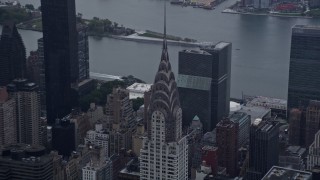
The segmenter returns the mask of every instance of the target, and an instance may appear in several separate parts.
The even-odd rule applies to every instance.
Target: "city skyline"
[[[36,3],[0,2],[0,18],[11,21],[4,26],[0,42],[0,69],[4,70],[0,77],[3,81],[0,88],[0,179],[43,179],[66,180],[72,179],[95,180],[145,180],[154,179],[205,180],[216,179],[261,180],[290,177],[305,180],[316,180],[320,175],[319,143],[320,123],[320,96],[318,90],[320,66],[320,25],[311,24],[317,12],[317,0],[312,1],[272,2],[253,0],[245,0],[238,2],[209,0],[204,3],[187,1],[155,1],[141,0],[139,7],[126,0],[120,2],[112,0],[100,3],[114,6],[118,10],[117,4],[128,5],[119,11],[113,11],[109,7],[105,8],[119,17],[116,22],[97,17],[88,18],[86,14],[76,13],[81,3],[79,12],[83,12],[83,0],[41,0],[41,8],[34,7]],[[29,30],[42,31],[43,37],[30,37],[39,46],[27,57],[23,38]],[[132,19],[141,13],[146,24],[162,26],[163,32],[133,29],[142,24]],[[281,19],[281,29],[287,32],[287,25],[296,22],[300,23],[289,28],[291,33],[282,37],[280,31],[274,31],[273,24]],[[132,8],[142,8],[151,4],[143,13],[129,10],[131,22],[121,21],[125,14],[119,13]],[[287,100],[263,95],[284,90],[288,92]],[[288,72],[280,60],[279,51],[287,56]],[[293,18],[286,19],[288,13],[306,18],[299,21]],[[149,78],[152,71],[153,83],[148,84],[139,78]],[[176,34],[178,29],[182,29],[179,34],[187,34],[186,38],[169,35]],[[227,18],[215,25],[215,32],[209,27],[221,18]],[[86,8],[93,10],[97,1],[93,0]],[[280,40],[274,37],[280,37],[284,47],[272,45]],[[128,75],[138,67],[140,76]],[[214,32],[216,36],[208,38],[206,31]],[[21,13],[22,18],[8,15],[17,12]],[[120,61],[123,54],[129,58],[124,62]],[[214,40],[219,43],[203,42],[204,39]],[[193,13],[197,20],[193,22],[189,12]],[[202,37],[200,42],[189,37]],[[96,13],[105,12],[96,6]],[[286,82],[289,87],[283,87],[280,82]],[[242,97],[234,96],[235,89]],[[282,17],[268,17],[277,13]],[[206,20],[214,14],[216,19]],[[98,66],[93,63],[103,60]],[[263,46],[256,38],[264,41]],[[160,43],[162,47],[159,61],[160,47]],[[227,22],[228,18],[236,20]],[[236,87],[247,87],[240,90]],[[156,52],[151,49],[157,47]]]

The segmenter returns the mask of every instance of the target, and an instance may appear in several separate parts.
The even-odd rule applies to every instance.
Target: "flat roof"
[[[129,90],[131,92],[139,92],[143,93],[150,90],[152,85],[152,84],[139,83],[135,83],[125,89]]]
[[[222,49],[229,45],[230,45],[230,43],[224,42],[219,42],[219,43],[215,45],[214,49]]]
[[[287,100],[283,99],[274,98],[261,96],[257,96],[255,97],[246,104],[252,105],[259,106],[261,106],[268,107],[276,109],[281,109],[286,110],[287,108]]]
[[[280,180],[289,180],[287,179],[294,180],[311,180],[312,178],[312,174],[311,172],[296,170],[294,169],[281,167],[277,166],[273,166],[268,172],[262,179],[263,180],[271,180],[275,179]]]
[[[269,108],[258,106],[242,106],[240,110],[237,112],[244,112],[249,115],[251,116],[251,123],[253,123],[253,121],[259,118],[263,118],[271,112],[271,109]]]

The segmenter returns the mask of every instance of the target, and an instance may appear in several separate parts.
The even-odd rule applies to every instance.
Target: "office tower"
[[[129,99],[129,93],[127,90],[119,88],[114,88],[112,94],[109,94],[107,99],[106,112],[107,119],[108,119],[110,124],[108,129],[109,133],[109,141],[110,145],[109,150],[109,155],[116,154],[120,154],[121,149],[128,150],[132,148],[132,135],[136,129],[136,121],[133,108],[132,107],[132,103]]]
[[[85,139],[85,144],[86,144],[90,143],[103,148],[105,152],[105,156],[108,157],[109,143],[109,134],[103,129],[102,124],[96,124],[95,126],[95,130],[89,130]]]
[[[53,158],[48,154],[46,154],[46,149],[42,146],[31,146],[27,144],[14,144],[5,146],[1,149],[0,156],[0,179],[18,179],[41,180],[52,180],[54,175],[53,174]]]
[[[31,50],[30,55],[27,59],[26,68],[27,66],[27,78],[31,81],[37,84],[38,86],[40,83],[40,67],[38,51],[32,51]]]
[[[320,100],[320,70],[319,72],[320,64],[320,52],[318,46],[320,43],[320,26],[295,25],[292,30],[291,48],[290,59],[289,77],[288,94],[288,113],[293,108],[302,108],[303,110],[307,107],[310,100]]]
[[[227,174],[231,176],[232,177],[234,177],[238,175],[238,165],[237,167],[238,159],[238,154],[237,156],[238,148],[238,128],[239,128],[238,124],[232,121],[229,121],[231,120],[227,118],[222,120],[217,124],[216,131],[216,139],[217,143],[218,151],[219,166],[225,167],[227,171]]]
[[[40,97],[41,111],[41,115],[45,117],[46,117],[46,89],[45,70],[44,57],[44,53],[43,38],[39,38],[37,42],[38,44],[38,51],[37,49],[38,60],[37,64],[39,69],[40,69],[39,73],[39,89]]]
[[[320,101],[310,101],[309,105],[306,110],[306,125],[305,146],[307,147],[311,145],[314,139],[315,135],[318,131],[320,128]]]
[[[202,149],[203,145],[202,141],[203,133],[203,126],[198,116],[194,116],[193,120],[188,129],[187,142],[188,140],[188,170],[189,176],[194,177],[197,169],[199,168],[202,162]]]
[[[94,103],[91,103],[89,108],[86,114],[89,118],[89,120],[90,124],[93,128],[94,126],[97,122],[99,120],[103,118],[104,116],[104,112],[102,111],[104,111],[102,106],[98,106]]]
[[[70,121],[69,116],[67,116],[61,119],[56,119],[56,123],[52,128],[52,147],[53,149],[58,151],[60,155],[67,156],[68,158],[71,154],[71,152],[75,150],[75,124]]]
[[[178,180],[184,180],[188,178],[188,151],[187,138],[182,136],[182,110],[180,107],[179,95],[174,75],[171,68],[168,55],[166,36],[166,26],[164,26],[164,36],[162,53],[159,67],[155,77],[154,83],[151,89],[151,95],[150,104],[148,110],[148,136],[144,139],[142,148],[140,152],[140,179],[143,180],[155,179]]]
[[[79,68],[79,82],[80,82],[86,79],[89,79],[89,72],[90,74],[89,67],[89,49],[88,30],[88,26],[84,24],[78,23],[77,22],[78,41],[78,50]]]
[[[266,121],[262,121],[261,119],[256,119],[253,123],[250,128],[250,135],[249,158],[249,166],[247,170],[246,179],[251,180],[261,179],[268,171],[271,167],[278,164],[279,157],[279,143],[278,145],[279,137],[279,123],[270,120]]]
[[[309,152],[307,160],[307,170],[312,170],[314,167],[319,166],[320,166],[320,129],[315,135],[314,142],[310,145],[309,150]]]
[[[134,154],[139,157],[140,155],[140,149],[142,148],[143,138],[145,135],[145,126],[142,124],[138,124],[137,127],[137,129],[135,133],[133,134],[132,139],[132,149]]]
[[[54,0],[56,1],[48,0],[41,0],[43,36],[45,71],[47,116],[48,124],[54,124],[56,118],[62,118],[70,113],[74,102],[75,92],[71,89],[77,86],[79,64],[78,66],[77,39],[75,6],[75,0]]]
[[[129,98],[129,94],[128,90],[119,88],[114,88],[112,93],[108,95],[106,109],[106,114],[110,119],[113,124],[113,128],[120,129],[118,128],[123,128],[127,129],[131,131],[134,131],[136,126],[134,111],[132,107],[132,103]]]
[[[0,86],[5,86],[10,83],[13,79],[18,78],[24,78],[26,74],[26,51],[24,46],[23,41],[14,23],[10,22],[3,25],[2,33],[0,43]]]
[[[218,148],[213,146],[204,146],[202,149],[202,162],[205,161],[207,165],[211,167],[211,172],[215,175],[218,170],[218,157],[219,159],[218,152]]]
[[[229,119],[238,125],[238,148],[239,148],[245,145],[249,141],[249,137],[250,131],[251,120],[250,116],[243,112],[235,112],[231,114],[230,113]]]
[[[30,82],[26,79],[14,79],[13,82],[7,85],[7,89],[11,97],[15,99],[16,103],[17,127],[17,142],[22,143],[28,144],[37,145],[41,144],[42,140],[41,131],[40,106],[40,97],[38,91],[38,86],[34,83]]]
[[[16,105],[15,100],[14,98],[10,98],[7,92],[6,87],[0,87],[0,146],[8,144],[12,144],[17,142],[17,137],[16,118]]]
[[[289,116],[289,144],[292,145],[302,145],[305,139],[304,137],[305,132],[303,129],[305,122],[302,117],[302,111],[298,109],[294,108],[295,109],[291,109]]]
[[[214,46],[199,51],[193,50],[186,50],[179,52],[179,74],[177,83],[179,92],[181,105],[183,113],[183,127],[189,126],[194,116],[197,115],[202,121],[205,132],[211,131],[222,118],[229,116],[230,102],[230,84],[231,62],[231,51],[232,47],[231,43],[220,42]]]

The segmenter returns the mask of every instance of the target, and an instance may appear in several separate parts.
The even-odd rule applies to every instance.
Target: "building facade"
[[[305,139],[306,147],[310,146],[313,143],[315,135],[318,131],[320,128],[320,101],[310,101],[309,105],[306,110],[306,128],[305,133],[306,131]]]
[[[309,152],[307,160],[307,170],[312,170],[314,167],[319,166],[320,166],[320,129],[315,135],[315,137],[314,141],[310,146],[309,148]]]
[[[74,123],[70,121],[69,116],[67,116],[61,119],[56,119],[56,123],[52,128],[52,147],[53,149],[58,151],[60,155],[62,155],[68,157],[72,154],[70,153],[76,149],[75,144],[76,139],[75,136],[75,125]]]
[[[87,132],[87,135],[85,139],[85,144],[86,144],[90,143],[103,148],[105,152],[106,157],[108,157],[109,143],[109,134],[104,130],[103,129],[102,124],[96,124],[95,126],[95,130],[91,130]]]
[[[8,144],[12,144],[17,142],[16,114],[16,103],[14,98],[10,98],[7,92],[6,87],[0,87],[0,146]]]
[[[34,83],[30,82],[26,79],[14,79],[13,82],[7,85],[7,89],[11,97],[15,99],[16,103],[16,114],[17,142],[22,143],[34,145],[38,145],[42,143],[41,127],[40,110],[40,96],[38,92],[38,86]]]
[[[50,155],[45,153],[45,148],[41,146],[32,146],[25,144],[14,144],[5,146],[1,149],[0,158],[0,180],[17,179],[42,180],[52,180],[54,175],[53,172],[53,159]]]
[[[305,128],[305,122],[302,117],[302,111],[298,109],[294,108],[295,109],[291,109],[289,116],[289,144],[292,145],[302,145],[305,139],[304,136],[305,131],[304,126]]]
[[[194,116],[197,115],[201,119],[204,126],[204,132],[211,131],[222,118],[228,116],[230,108],[230,84],[231,62],[231,51],[232,47],[231,43],[220,42],[214,46],[199,51],[193,50],[186,50],[179,52],[179,64],[178,81],[177,81],[181,105],[183,112],[183,127],[187,127],[191,122]]]
[[[132,103],[129,98],[129,93],[127,90],[119,88],[114,88],[112,94],[109,94],[108,96],[106,108],[106,115],[109,122],[108,128],[109,136],[109,155],[116,154],[120,154],[121,150],[128,150],[132,149],[132,136],[136,129],[136,124],[137,126],[136,120],[132,106]]]
[[[235,112],[231,114],[230,114],[229,118],[230,120],[238,125],[238,148],[239,148],[247,144],[249,140],[250,128],[251,123],[251,119],[250,116],[243,112]]]
[[[77,23],[78,45],[78,52],[79,70],[79,80],[80,82],[86,79],[89,79],[90,75],[89,64],[89,49],[88,30],[88,26],[83,24]]]
[[[227,118],[222,120],[217,124],[216,131],[216,139],[217,143],[218,151],[219,166],[224,167],[226,168],[227,174],[231,176],[232,177],[234,177],[238,175],[238,165],[237,167],[238,159],[238,134],[239,128],[238,124],[234,122]]]
[[[5,86],[10,83],[11,83],[11,81],[17,78],[25,78],[26,76],[26,50],[21,37],[14,23],[10,22],[3,25],[2,33],[0,43],[0,86]]]
[[[250,127],[250,135],[249,158],[249,166],[247,170],[246,179],[251,180],[261,179],[268,171],[271,167],[278,164],[279,158],[279,123],[271,121],[262,121],[261,119],[257,119]]]
[[[318,44],[320,44],[320,26],[295,25],[292,30],[291,44],[290,61],[289,73],[288,100],[288,112],[293,108],[300,108],[305,109],[308,105],[310,100],[320,100],[320,71],[318,70],[320,67],[320,53],[318,48]]]
[[[43,35],[44,54],[46,87],[46,104],[48,124],[53,125],[56,118],[62,118],[70,113],[74,102],[72,100],[75,95],[71,87],[76,87],[79,73],[78,72],[79,68],[78,59],[76,21],[75,0],[58,0],[54,1],[50,0],[41,0]]]
[[[187,138],[182,136],[182,110],[180,107],[179,95],[174,75],[172,71],[167,49],[166,32],[166,28],[165,28],[161,59],[159,67],[155,77],[154,83],[151,89],[151,97],[148,112],[148,121],[147,126],[148,136],[144,139],[142,148],[140,152],[140,179],[143,180],[155,179],[178,180],[184,180],[188,178],[188,151]]]

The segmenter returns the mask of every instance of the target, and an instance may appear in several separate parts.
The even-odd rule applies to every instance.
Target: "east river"
[[[289,58],[291,35],[291,27],[297,24],[320,25],[320,19],[291,18],[260,16],[225,14],[220,12],[235,2],[234,0],[228,0],[211,11],[197,8],[167,5],[167,32],[169,34],[196,39],[199,41],[207,41],[216,42],[223,41],[232,42],[233,46],[232,60],[231,97],[241,97],[241,93],[252,95],[261,95],[286,99],[289,65]],[[153,44],[131,42],[106,38],[99,38],[90,37],[90,71],[100,73],[116,75],[127,75],[131,74],[152,84],[160,59],[161,45]],[[163,28],[163,0],[76,0],[76,4],[77,12],[82,13],[84,18],[91,18],[93,17],[106,18],[128,27],[138,30],[151,30],[161,32]],[[37,48],[36,40],[43,35],[38,32],[20,30],[28,52]],[[173,46],[169,46],[169,50],[170,60],[175,73],[178,71],[178,52],[186,47]],[[21,4],[32,3],[37,8],[40,4],[39,0],[20,0]]]

